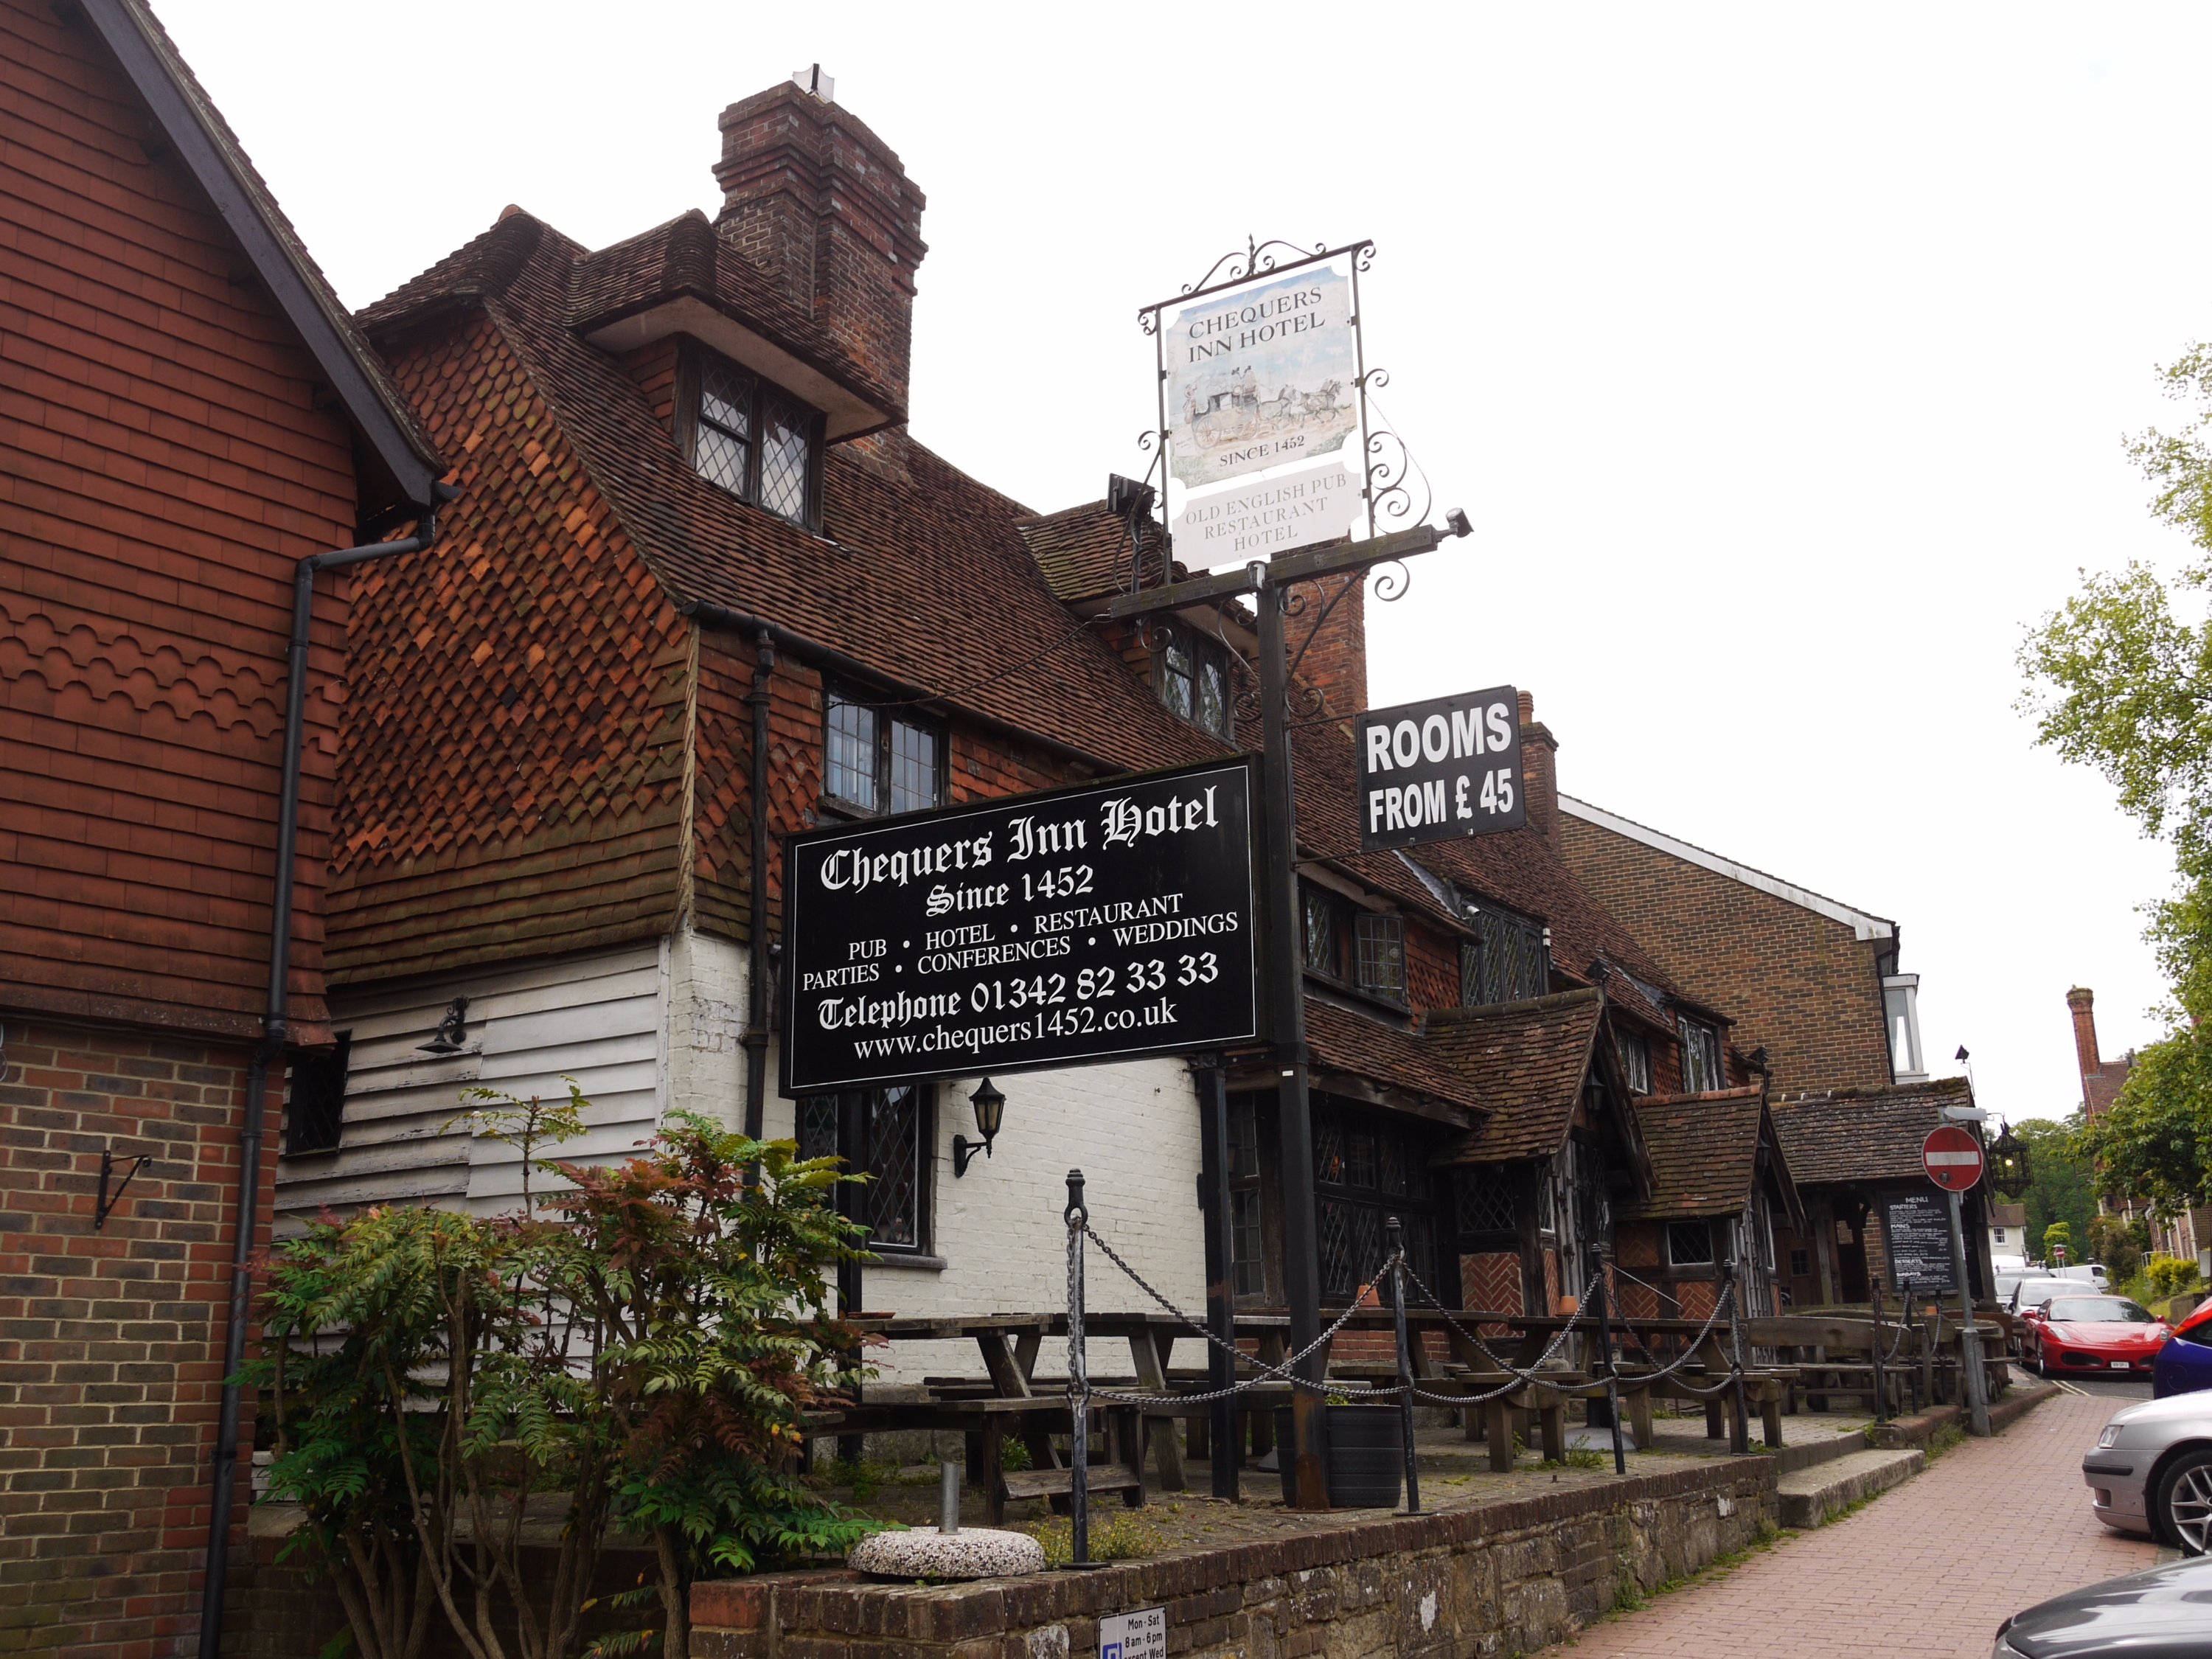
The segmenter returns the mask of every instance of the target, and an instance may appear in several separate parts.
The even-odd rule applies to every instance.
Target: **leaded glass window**
[[[817,422],[811,412],[780,395],[726,359],[702,349],[697,352],[697,394],[690,434],[693,465],[701,476],[732,495],[803,526],[811,517]]]
[[[867,1182],[845,1188],[853,1217],[869,1229],[868,1249],[888,1251],[919,1251],[927,1249],[927,1095],[922,1088],[905,1086],[864,1092],[859,1097],[860,1128],[865,1142],[857,1157],[842,1146],[844,1104],[853,1097],[830,1095],[805,1097],[796,1104],[796,1136],[801,1158],[844,1157],[848,1170],[870,1176]]]
[[[1516,1231],[1515,1207],[1511,1186],[1504,1169],[1494,1166],[1477,1166],[1461,1170],[1456,1184],[1457,1227],[1462,1235],[1510,1233]]]
[[[944,735],[939,728],[890,715],[844,692],[832,690],[826,700],[823,793],[836,803],[864,812],[902,812],[932,808],[943,805]]]
[[[1462,1005],[1477,1006],[1525,1000],[1545,994],[1549,988],[1549,954],[1542,926],[1490,905],[1468,905],[1466,915],[1477,937],[1462,946]]]
[[[1230,739],[1231,728],[1228,670],[1224,653],[1220,643],[1182,626],[1170,627],[1158,660],[1158,689],[1162,702],[1179,717],[1221,738]]]
[[[1650,1046],[1643,1036],[1626,1031],[1617,1031],[1614,1036],[1615,1047],[1627,1085],[1632,1092],[1649,1094],[1652,1089]]]
[[[1683,1091],[1690,1094],[1723,1089],[1727,1085],[1722,1063],[1720,1033],[1713,1027],[1686,1017],[1677,1017],[1682,1047]]]
[[[1402,1001],[1406,994],[1405,956],[1402,917],[1362,912],[1356,918],[1359,986],[1373,994]]]
[[[878,804],[876,772],[877,715],[873,709],[833,696],[829,702],[826,722],[824,791],[827,794],[872,811]]]
[[[890,724],[890,811],[896,813],[933,807],[939,804],[939,734],[933,730],[895,719]]]
[[[1231,1187],[1231,1237],[1233,1288],[1235,1295],[1255,1297],[1266,1290],[1259,1132],[1255,1102],[1249,1094],[1230,1097],[1228,1120],[1228,1178]]]
[[[304,1052],[295,1056],[290,1064],[290,1094],[284,1122],[284,1151],[292,1156],[337,1150],[343,1136],[343,1113],[349,1067],[350,1031],[337,1033],[336,1048],[327,1052]]]
[[[1711,1230],[1706,1221],[1671,1221],[1668,1225],[1668,1264],[1679,1267],[1711,1264],[1715,1259]]]
[[[1316,1107],[1313,1123],[1315,1173],[1319,1200],[1317,1216],[1324,1301],[1341,1302],[1370,1279],[1382,1263],[1388,1217],[1397,1216],[1403,1224],[1409,1261],[1416,1273],[1431,1283],[1437,1267],[1435,1197],[1426,1164],[1432,1141],[1422,1129],[1388,1113],[1334,1105]]]
[[[1304,964],[1309,969],[1334,977],[1340,975],[1336,945],[1334,906],[1328,894],[1309,886],[1302,890],[1304,916]]]

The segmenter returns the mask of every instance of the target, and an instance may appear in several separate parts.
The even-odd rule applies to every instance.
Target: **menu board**
[[[1885,1198],[1881,1203],[1891,1285],[1900,1289],[1909,1279],[1916,1291],[1957,1289],[1950,1241],[1948,1198],[1930,1191]]]

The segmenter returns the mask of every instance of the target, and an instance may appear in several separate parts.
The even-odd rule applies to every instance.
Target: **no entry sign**
[[[1923,1144],[1923,1164],[1930,1180],[1947,1191],[1965,1192],[1978,1182],[1984,1170],[1984,1155],[1978,1142],[1966,1129],[1954,1126],[1942,1126],[1930,1132]]]

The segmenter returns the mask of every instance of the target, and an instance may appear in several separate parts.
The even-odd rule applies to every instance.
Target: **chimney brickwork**
[[[897,155],[842,107],[787,82],[732,105],[721,113],[722,155],[713,171],[725,194],[717,228],[794,304],[807,313],[851,359],[907,406],[915,272],[927,251],[919,234],[925,197],[906,177]]]
[[[2093,1119],[2102,1115],[2115,1102],[2130,1071],[2130,1061],[2124,1058],[2107,1063],[2102,1060],[2094,1014],[2094,992],[2077,986],[2067,993],[2075,1038],[2086,1115]]]
[[[1547,726],[1534,720],[1532,694],[1525,690],[1518,692],[1524,791],[1528,825],[1537,830],[1555,852],[1563,852],[1555,757],[1558,743]]]
[[[1368,708],[1364,614],[1366,578],[1364,573],[1354,576],[1309,643],[1291,618],[1287,647],[1294,658],[1303,646],[1305,652],[1298,669],[1298,678],[1323,692],[1328,715],[1347,719]],[[1322,583],[1304,589],[1313,614],[1329,604],[1332,590]]]

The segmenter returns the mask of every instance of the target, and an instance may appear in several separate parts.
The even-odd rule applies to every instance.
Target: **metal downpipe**
[[[768,956],[768,866],[769,835],[768,819],[769,683],[774,663],[772,636],[765,627],[757,632],[757,660],[748,700],[752,710],[752,734],[750,825],[751,890],[749,928],[748,1024],[742,1041],[746,1050],[746,1088],[743,1133],[755,1142],[764,1137],[765,1077],[769,1016],[766,976]]]
[[[424,514],[416,537],[319,553],[299,561],[295,569],[270,937],[264,1031],[249,1061],[234,1217],[234,1232],[217,1439],[210,1487],[210,1516],[198,1650],[201,1659],[218,1659],[228,1575],[228,1548],[234,1502],[243,1392],[236,1378],[243,1365],[250,1307],[251,1259],[258,1227],[258,1194],[269,1066],[283,1058],[289,1043],[289,974],[309,629],[314,577],[322,570],[422,550],[436,541],[435,511]]]

